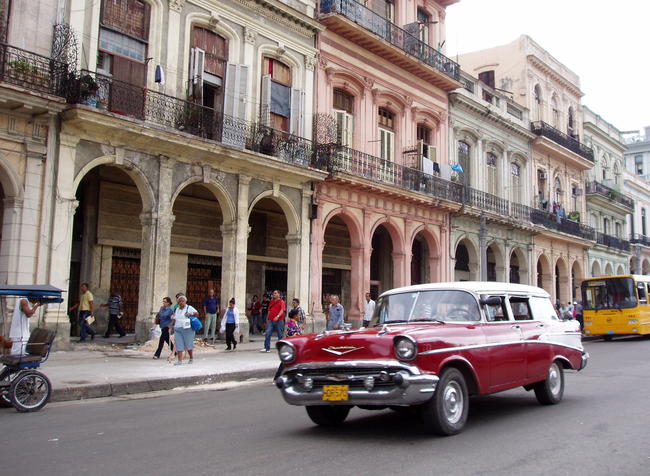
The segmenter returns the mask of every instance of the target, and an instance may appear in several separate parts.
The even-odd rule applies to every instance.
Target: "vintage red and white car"
[[[489,282],[456,282],[410,286],[385,292],[379,297],[371,324],[368,328],[339,330],[283,339],[276,344],[282,365],[276,383],[287,403],[304,406],[313,423],[328,426],[342,423],[353,406],[369,409],[416,407],[426,428],[437,434],[451,435],[462,431],[468,418],[469,396],[490,394],[522,386],[527,390],[533,390],[540,404],[555,404],[561,401],[564,390],[564,370],[582,370],[588,362],[588,355],[582,345],[578,321],[559,319],[547,292],[534,286]]]

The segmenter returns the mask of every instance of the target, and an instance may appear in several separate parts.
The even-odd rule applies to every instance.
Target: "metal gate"
[[[140,263],[139,250],[121,249],[114,248],[112,260],[111,281],[111,291],[121,295],[123,302],[123,316],[121,320],[121,325],[125,331],[130,333],[135,331],[135,325],[138,308]]]

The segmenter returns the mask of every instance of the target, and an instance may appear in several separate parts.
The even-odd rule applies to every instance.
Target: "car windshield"
[[[620,278],[602,278],[594,280],[589,280],[582,283],[583,309],[588,310],[615,309],[630,308],[637,306],[637,299],[633,279],[628,277]]]
[[[467,321],[480,321],[480,313],[476,299],[469,292],[457,290],[435,290],[431,291],[422,291],[394,294],[379,298],[373,318],[372,324],[386,324],[402,322]]]

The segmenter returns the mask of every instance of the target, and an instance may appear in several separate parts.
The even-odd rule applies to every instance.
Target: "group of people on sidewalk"
[[[90,326],[95,321],[94,314],[94,295],[90,292],[88,283],[82,283],[80,287],[81,292],[78,303],[70,307],[69,312],[78,309],[78,321],[80,336],[80,342],[86,341],[88,334],[93,341],[97,332]],[[111,295],[106,303],[101,304],[100,307],[108,307],[109,317],[107,328],[104,337],[108,339],[114,330],[118,333],[120,338],[125,336],[126,333],[119,322],[123,315],[122,309],[123,303],[121,296],[114,291],[111,291]]]

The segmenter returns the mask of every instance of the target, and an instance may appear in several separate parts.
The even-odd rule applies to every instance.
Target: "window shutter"
[[[262,78],[261,90],[260,99],[260,121],[261,125],[269,127],[270,125],[271,96],[271,75],[263,75]]]
[[[239,107],[239,93],[238,88],[240,80],[241,70],[240,65],[232,63],[228,63],[226,72],[225,85],[224,110],[224,114],[234,118],[239,117],[238,113]]]
[[[346,113],[345,116],[345,141],[346,141],[344,145],[351,148],[353,144],[354,119],[354,116]]]
[[[239,148],[243,148],[245,139],[241,129],[238,125],[240,119],[245,119],[246,113],[246,106],[242,99],[246,97],[248,77],[248,66],[231,63],[227,63],[227,68],[225,82],[224,113],[222,142]]]
[[[304,90],[296,88],[292,88],[291,95],[291,110],[290,114],[291,126],[290,133],[299,136],[303,135],[304,125],[304,106],[305,94]]]
[[[204,50],[196,47],[191,48],[190,60],[189,83],[190,86],[189,91],[194,98],[196,103],[202,101],[203,85],[203,78],[205,55]]]

